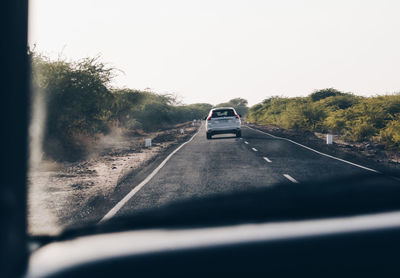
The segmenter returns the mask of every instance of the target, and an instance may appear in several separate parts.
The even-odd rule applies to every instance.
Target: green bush
[[[62,60],[52,61],[44,56],[29,52],[32,68],[32,88],[35,94],[40,94],[42,98],[46,100],[45,106],[46,120],[44,127],[44,138],[43,149],[46,155],[55,159],[66,160],[75,160],[84,157],[97,134],[104,134],[110,131],[110,127],[116,125],[128,130],[141,129],[147,131],[153,131],[161,128],[165,128],[175,124],[203,118],[213,106],[205,103],[186,105],[180,105],[173,95],[162,95],[146,91],[111,88],[110,84],[114,76],[114,69],[105,65],[97,58],[88,58],[75,62],[69,62]]]
[[[317,91],[306,97],[287,98],[283,97],[271,97],[266,99],[261,103],[255,105],[250,108],[247,118],[249,121],[262,124],[268,124],[291,129],[299,129],[312,131],[329,132],[340,134],[352,141],[358,142],[368,140],[372,140],[382,143],[389,148],[398,148],[400,104],[400,94],[389,95],[370,97],[362,97],[347,93],[343,93],[334,89],[330,88]]]
[[[355,122],[353,125],[349,126],[345,132],[345,136],[352,141],[357,142],[359,142],[364,141],[369,139],[377,133],[377,129],[372,125],[366,122]]]
[[[333,88],[328,88],[326,89],[318,90],[309,95],[311,96],[310,97],[313,102],[318,101],[324,99],[328,97],[337,96],[343,95],[343,93]]]
[[[400,116],[398,113],[394,120],[390,121],[386,126],[385,128],[381,130],[378,136],[379,141],[381,142],[390,149],[394,149],[398,151],[400,150]]]

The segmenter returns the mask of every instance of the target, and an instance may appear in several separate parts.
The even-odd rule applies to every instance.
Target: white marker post
[[[333,144],[333,135],[331,134],[327,134],[326,140],[327,144]]]
[[[145,147],[151,147],[152,144],[151,139],[152,138],[146,138],[145,141]]]

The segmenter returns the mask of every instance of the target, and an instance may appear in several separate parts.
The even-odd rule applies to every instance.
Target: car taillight
[[[240,119],[239,115],[235,112],[235,115],[237,119]]]
[[[211,114],[207,119],[207,121],[211,120]]]

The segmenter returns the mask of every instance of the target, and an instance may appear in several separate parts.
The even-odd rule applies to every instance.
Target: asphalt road
[[[245,127],[242,128],[242,138],[237,138],[233,135],[215,135],[211,141],[206,139],[204,124],[194,137],[173,154],[163,166],[152,176],[150,171],[144,175],[126,180],[122,190],[111,199],[109,204],[97,212],[103,215],[103,221],[112,217],[128,215],[137,210],[158,207],[174,201],[196,197],[201,197],[218,193],[262,187],[277,186],[278,184],[293,183],[301,188],[303,182],[329,180],[334,178],[371,173],[369,170],[329,157],[320,154],[288,141],[273,137],[262,132]],[[381,174],[383,183],[398,183],[398,182]],[[143,181],[147,176],[147,181]]]

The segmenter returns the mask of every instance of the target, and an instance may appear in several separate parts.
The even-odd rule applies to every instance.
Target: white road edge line
[[[258,151],[256,148],[252,148],[253,151],[256,152]]]
[[[324,153],[323,153],[311,148],[289,139],[282,137],[276,136],[260,130],[246,126],[248,128],[265,134],[277,139],[285,140],[292,143],[297,145],[314,152],[321,155],[340,161],[366,170],[380,174],[382,174],[382,173],[376,170],[357,164],[340,158]]]
[[[244,141],[245,144],[250,144],[246,141]]]
[[[264,160],[270,163],[273,162],[271,160],[266,157],[263,157]]]
[[[183,143],[164,159],[158,167],[154,169],[152,173],[147,176],[141,183],[135,187],[121,200],[98,222],[99,224],[104,222],[112,218],[134,195],[152,179],[165,165],[172,156],[177,152],[185,145],[191,141],[192,141],[195,136],[200,132],[201,128],[201,126],[198,131],[187,141]]]
[[[294,183],[300,183],[298,181],[289,175],[287,174],[283,174],[283,176],[289,180]]]

